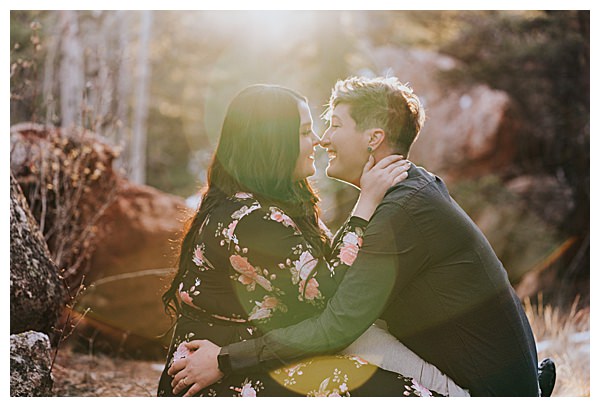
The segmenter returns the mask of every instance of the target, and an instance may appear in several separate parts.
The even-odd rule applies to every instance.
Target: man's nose
[[[321,141],[314,131],[312,134],[312,143],[313,147],[314,147],[320,144]]]

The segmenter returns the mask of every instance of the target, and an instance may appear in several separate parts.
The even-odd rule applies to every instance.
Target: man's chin
[[[327,177],[333,179],[347,183],[352,183],[342,174],[338,174],[340,173],[334,169],[336,168],[331,168],[331,163],[326,169],[325,174],[326,172]]]
[[[328,177],[334,179],[338,179],[336,175],[337,175],[335,170],[331,168],[331,164],[326,168],[325,172],[327,176]]]
[[[349,173],[342,171],[337,171],[335,167],[333,169],[330,162],[329,165],[324,171],[328,178],[334,179],[342,182],[346,184],[351,185],[356,188],[360,189],[359,182],[357,181],[353,181],[348,177]]]

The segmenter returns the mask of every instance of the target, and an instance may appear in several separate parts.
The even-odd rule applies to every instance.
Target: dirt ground
[[[100,354],[91,355],[72,351],[69,346],[60,348],[53,370],[55,396],[97,396],[154,397],[163,365],[163,360],[145,361],[115,358]],[[578,312],[573,312],[562,319],[558,317],[558,313],[549,308],[536,310],[529,305],[526,309],[538,341],[538,360],[548,357],[553,358],[557,364],[557,381],[552,397],[590,397],[590,329],[589,308]]]
[[[158,382],[163,366],[162,361],[147,361],[116,359],[101,355],[89,355],[74,352],[67,348],[60,349],[52,371],[54,382],[53,393],[57,396],[73,396],[77,397],[90,396],[101,397],[105,396],[144,397],[155,397]]]

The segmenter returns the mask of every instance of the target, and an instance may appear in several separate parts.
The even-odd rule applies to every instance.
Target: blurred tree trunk
[[[138,69],[136,83],[135,106],[133,124],[133,133],[131,149],[131,158],[130,165],[131,171],[130,178],[134,183],[144,184],[145,180],[147,123],[149,91],[150,67],[148,53],[149,55],[149,42],[151,33],[152,19],[152,11],[144,11],[141,15],[140,38],[138,62]]]
[[[92,127],[92,131],[107,136],[112,133],[113,122],[110,109],[113,101],[114,87],[111,74],[112,70],[111,63],[112,61],[111,40],[113,36],[116,16],[114,12],[107,12],[100,23],[100,27],[97,38],[97,50],[96,57],[98,65],[95,92],[94,105],[96,109],[95,116]]]
[[[56,78],[55,79],[56,71],[56,61],[60,48],[60,35],[53,28],[52,34],[48,36],[46,48],[47,49],[44,64],[44,73],[42,89],[43,103],[42,108],[45,108],[45,125],[51,125],[55,122],[57,115]]]
[[[117,158],[116,163],[119,167],[123,167],[126,163],[127,157],[130,157],[130,143],[131,133],[129,125],[130,100],[131,94],[131,85],[132,81],[129,61],[126,57],[130,44],[130,34],[128,20],[130,17],[130,12],[120,10],[116,12],[117,18],[116,26],[119,34],[118,39],[117,69],[116,100],[116,125],[114,137],[115,145],[120,146],[123,150],[121,155]]]
[[[79,37],[79,32],[78,15],[76,11],[64,10],[60,12],[60,23],[62,35],[62,39],[61,50],[63,58],[61,59],[59,79],[60,83],[61,113],[63,127],[77,126],[81,125],[83,103],[84,81],[84,64],[83,49]]]

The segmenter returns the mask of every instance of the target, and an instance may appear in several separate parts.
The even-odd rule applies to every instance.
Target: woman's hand
[[[353,214],[368,221],[383,198],[386,192],[390,187],[407,178],[411,163],[399,155],[391,155],[384,158],[375,164],[374,158],[370,156],[368,161],[365,165],[360,181],[361,193]]]
[[[220,351],[220,347],[207,340],[197,340],[186,343],[186,347],[194,353],[173,363],[169,369],[168,374],[173,377],[172,384],[174,394],[178,394],[188,387],[190,387],[183,397],[192,396],[204,388],[216,382],[223,377],[223,373],[219,370],[217,357]]]

